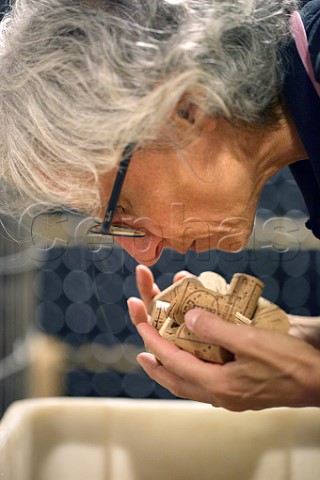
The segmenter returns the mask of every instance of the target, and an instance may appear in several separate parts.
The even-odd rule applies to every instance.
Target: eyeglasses
[[[31,239],[34,244],[36,238],[38,244],[50,242],[50,247],[64,245],[68,246],[82,244],[93,247],[105,247],[109,248],[114,246],[114,242],[113,237],[145,237],[145,232],[130,227],[126,225],[112,225],[113,218],[117,207],[121,191],[130,162],[136,145],[130,143],[124,150],[114,185],[105,214],[104,219],[99,219],[91,217],[85,216],[76,211],[65,208],[49,208],[39,213],[36,208],[34,215],[31,207],[24,216],[24,223],[26,222],[26,227],[31,233]]]
[[[129,165],[136,145],[131,143],[127,145],[127,146],[124,150],[115,181],[110,197],[104,218],[103,220],[98,222],[97,224],[90,228],[90,233],[96,235],[106,235],[124,237],[144,237],[145,233],[140,230],[134,229],[126,225],[112,225],[113,218],[117,207],[120,195],[127,171]]]

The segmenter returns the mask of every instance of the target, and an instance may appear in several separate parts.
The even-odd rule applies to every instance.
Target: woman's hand
[[[289,333],[294,336],[312,345],[316,348],[320,350],[320,317],[305,317],[293,315],[288,315],[291,328]],[[139,292],[148,312],[150,313],[153,298],[160,292],[159,287],[155,284],[152,272],[147,266],[139,265],[136,270],[136,274],[137,284]],[[190,272],[184,271],[179,271],[174,277],[173,282],[177,282],[184,278],[193,276]],[[148,321],[146,317],[144,321]]]
[[[150,377],[179,397],[187,398],[238,411],[250,409],[257,410],[270,407],[288,406],[292,407],[311,406],[320,406],[320,352],[303,341],[292,336],[250,327],[234,325],[202,310],[192,310],[184,317],[188,328],[203,340],[221,346],[234,353],[235,357],[234,361],[221,365],[205,362],[186,352],[160,337],[157,331],[148,324],[148,315],[153,297],[159,293],[151,272],[147,267],[139,266],[137,270],[137,284],[143,300],[131,298],[128,302],[131,317],[151,354],[143,353],[138,356],[138,361]],[[289,317],[292,324],[291,330],[304,338],[299,325],[309,323],[296,317]],[[175,276],[174,282],[189,275],[188,272],[180,272]]]
[[[295,407],[308,406],[320,406],[320,353],[310,345],[289,335],[272,332],[248,326],[238,326],[228,323],[209,313],[199,310],[192,310],[185,316],[187,327],[203,340],[223,347],[235,353],[235,360],[224,365],[212,364],[201,360],[177,347],[161,337],[155,329],[146,323],[146,311],[138,312],[145,307],[136,298],[131,314],[139,332],[148,348],[154,355],[143,353],[138,356],[138,361],[150,377],[177,396],[211,404],[236,411],[251,409],[256,410],[272,407],[287,406]]]
[[[138,289],[147,311],[150,312],[153,298],[160,292],[159,288],[154,282],[153,274],[149,268],[143,265],[139,265],[136,269],[136,280]],[[174,283],[179,281],[187,277],[193,276],[192,274],[186,271],[180,271],[174,276],[173,281]]]
[[[186,316],[185,320],[187,325],[200,339],[221,346],[234,353],[235,360],[224,365],[212,364],[201,360],[163,339],[153,327],[149,325],[147,307],[159,290],[155,285],[152,276],[145,267],[139,267],[138,284],[144,302],[138,299],[130,299],[128,303],[131,317],[149,350],[155,354],[142,353],[138,357],[138,361],[150,377],[179,397],[187,398],[223,407],[236,411],[251,409],[256,410],[270,407],[289,406],[293,407],[308,406],[320,406],[320,352],[306,343],[292,336],[268,331],[248,326],[238,326],[225,322],[216,316],[201,310],[191,310]]]

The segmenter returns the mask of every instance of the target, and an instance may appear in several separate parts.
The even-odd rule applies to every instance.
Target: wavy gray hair
[[[0,154],[2,162],[2,179],[15,186],[23,201],[43,202],[76,205],[79,197],[90,210],[99,204],[99,176],[113,168],[118,163],[123,146],[134,141],[139,145],[160,139],[177,103],[185,93],[207,113],[214,116],[222,115],[234,122],[242,122],[253,125],[274,122],[285,71],[285,46],[290,36],[287,19],[297,4],[292,0],[71,0],[17,0],[0,25]]]

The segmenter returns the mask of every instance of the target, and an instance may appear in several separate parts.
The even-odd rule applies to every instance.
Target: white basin
[[[54,398],[50,399],[25,400],[14,403],[7,411],[0,424],[0,480],[320,480],[320,409],[274,409],[258,412],[235,413],[190,401],[162,400]]]

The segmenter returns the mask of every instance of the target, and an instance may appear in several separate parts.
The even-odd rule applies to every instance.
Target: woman
[[[76,0],[71,3],[66,0],[17,0],[12,12],[2,21],[0,66],[1,152],[3,179],[19,193],[6,210],[23,209],[29,203],[62,204],[104,219],[90,231],[94,234],[116,233],[118,242],[142,264],[152,265],[166,246],[184,252],[191,248],[201,252],[213,248],[236,251],[244,247],[252,230],[259,195],[266,181],[286,165],[290,165],[306,200],[310,215],[309,228],[320,237],[318,213],[319,188],[317,182],[320,151],[318,130],[320,109],[317,92],[302,64],[289,26],[297,5],[291,0],[243,1],[229,2],[213,0]],[[293,406],[320,405],[320,383],[319,320],[292,317],[292,330],[300,339],[242,327],[241,332],[208,314],[193,310],[186,318],[189,328],[202,338],[235,352],[236,360],[223,366],[207,364],[167,343],[147,323],[147,306],[158,290],[148,269],[140,267],[137,278],[143,301],[132,299],[129,303],[131,316],[143,338],[158,358],[143,353],[138,360],[151,376],[178,395],[236,410],[255,409],[284,405]],[[311,64],[317,76],[319,37],[319,0],[312,0],[301,9],[312,50]]]

